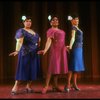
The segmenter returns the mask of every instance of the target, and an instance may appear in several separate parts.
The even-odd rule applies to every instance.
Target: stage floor
[[[11,94],[11,90],[13,86],[13,84],[7,85],[0,85],[0,100],[1,98],[3,99],[7,98],[11,99],[9,98],[14,99],[23,99],[21,98],[26,99],[68,99],[66,98],[71,99],[90,99],[90,98],[92,99],[97,98],[95,99],[100,99],[100,86],[99,82],[98,84],[93,83],[95,84],[91,83],[93,84],[80,83],[79,86],[79,88],[82,90],[80,91],[71,90],[69,93],[61,92],[53,92],[51,86],[49,88],[48,92],[45,94],[41,94],[42,88],[43,90],[43,86],[42,84],[32,83],[32,88],[34,89],[34,93],[27,93],[22,92],[22,91],[26,88],[24,86],[20,86],[20,90],[21,92],[23,93],[21,93],[17,95],[13,95]],[[64,84],[60,84],[59,86],[62,91],[63,91],[64,88]]]

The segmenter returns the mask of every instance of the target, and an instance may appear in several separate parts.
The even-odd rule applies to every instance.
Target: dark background
[[[15,50],[16,42],[15,38],[14,38],[16,30],[22,27],[21,16],[24,15],[30,15],[32,18],[33,23],[32,26],[33,30],[37,32],[40,36],[42,40],[41,43],[41,49],[43,49],[45,45],[46,39],[46,34],[45,34],[47,30],[50,26],[49,27],[49,22],[47,19],[48,15],[50,14],[54,14],[56,13],[60,18],[60,26],[58,26],[66,32],[66,45],[70,44],[69,43],[70,37],[70,24],[67,20],[67,17],[69,13],[73,13],[76,12],[79,14],[80,20],[80,27],[84,33],[84,57],[85,65],[86,69],[84,73],[80,74],[79,77],[80,80],[89,81],[96,81],[100,80],[100,53],[99,51],[100,47],[100,43],[99,45],[100,39],[99,40],[100,35],[100,31],[99,33],[100,27],[100,2],[92,1],[50,1],[52,2],[46,1],[23,1],[25,2],[19,1],[8,1],[2,2],[4,1],[0,2],[0,83],[7,83],[13,81],[14,81],[15,74],[17,65],[17,56],[15,57],[8,57],[9,53]],[[47,69],[48,65],[48,52],[45,56],[41,56],[41,66],[43,70],[43,75],[46,76]]]

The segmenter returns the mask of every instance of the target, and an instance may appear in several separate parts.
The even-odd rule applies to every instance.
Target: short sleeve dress
[[[69,71],[73,71],[78,72],[86,70],[85,69],[83,55],[83,32],[79,29],[78,29],[74,26],[73,25],[72,30],[75,30],[76,32],[75,37],[75,41],[73,45],[72,49],[70,53],[69,67]]]
[[[65,46],[65,32],[63,30],[59,29],[50,28],[49,30],[48,28],[47,34],[47,38],[51,38],[52,39],[52,43],[50,49],[49,56],[49,60],[48,73],[55,74],[66,74],[68,71],[68,65],[67,58],[67,54]]]
[[[18,38],[24,37],[23,43],[21,48],[18,54],[18,61],[16,73],[15,79],[18,80],[26,80],[24,81],[31,80],[35,80],[40,78],[42,73],[42,71],[40,67],[40,58],[38,54],[37,55],[38,48],[39,50],[38,46],[39,36],[37,33],[34,35],[30,33],[29,33],[25,30],[22,28],[21,28],[17,30],[15,37],[15,39],[20,39]]]

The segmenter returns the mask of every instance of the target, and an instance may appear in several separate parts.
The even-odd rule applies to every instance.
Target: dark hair
[[[26,19],[28,20],[29,19],[33,19],[29,16],[27,16]]]
[[[59,19],[58,15],[56,14],[51,14],[51,19],[48,21],[51,22],[54,17],[57,17]]]
[[[72,15],[73,19],[78,18],[79,18],[79,15],[77,13],[73,13]]]
[[[79,15],[76,13],[71,13],[73,14],[69,14],[71,15],[73,19],[78,18],[79,18]]]

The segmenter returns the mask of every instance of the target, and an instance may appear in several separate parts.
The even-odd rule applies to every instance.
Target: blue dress
[[[73,71],[77,72],[84,71],[85,70],[83,56],[83,32],[79,29],[78,29],[74,26],[73,25],[72,30],[75,30],[76,32],[75,37],[75,41],[73,45],[72,49],[70,53],[69,67],[69,71]]]
[[[26,31],[22,28],[18,29],[20,30],[17,30],[15,37],[17,39],[23,37],[24,37],[23,43],[18,55],[18,61],[16,74],[15,79],[17,80],[21,80],[25,81],[30,80],[35,80],[41,77],[42,72],[40,66],[40,59],[38,54],[37,53],[38,49],[39,49],[37,44],[38,44],[39,39],[39,35],[37,33],[34,35],[31,34]]]

